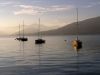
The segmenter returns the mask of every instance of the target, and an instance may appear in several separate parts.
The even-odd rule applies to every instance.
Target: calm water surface
[[[89,36],[79,36],[80,40],[82,40],[83,44],[83,48],[80,50],[78,54],[77,53],[72,47],[71,44],[72,40],[73,40],[77,37],[73,36],[47,36],[43,38],[46,39],[46,44],[40,45],[35,45],[35,41],[36,37],[29,37],[28,36],[29,40],[28,42],[20,42],[13,39],[15,39],[14,37],[8,38],[0,38],[0,75],[100,75],[100,36],[98,35],[93,36],[87,35]],[[68,41],[65,41],[66,40]]]

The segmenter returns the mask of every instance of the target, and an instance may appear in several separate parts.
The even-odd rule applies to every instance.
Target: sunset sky
[[[24,20],[26,25],[35,24],[38,22],[38,18],[40,17],[41,19],[41,23],[46,26],[50,27],[57,26],[62,26],[70,23],[76,21],[76,8],[80,9],[79,10],[79,20],[82,20],[93,17],[100,16],[100,0],[0,0],[0,29],[1,27],[0,31],[4,31],[4,30],[6,31],[8,27],[9,29],[8,28],[9,32],[11,29],[13,32],[14,28],[15,27],[19,25],[17,24],[22,24],[23,20]]]

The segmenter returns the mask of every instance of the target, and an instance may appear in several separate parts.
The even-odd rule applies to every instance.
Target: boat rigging
[[[19,26],[19,36],[20,37],[16,38],[16,40],[24,42],[24,41],[28,41],[28,39],[29,38],[25,37],[24,28],[24,20],[23,22],[23,35],[22,33],[23,36],[21,38],[20,31],[20,23]]]
[[[35,44],[44,44],[46,42],[44,41],[46,40],[42,39],[41,35],[42,37],[40,27],[40,17],[39,20],[39,25],[38,34],[38,38],[39,39],[35,40]]]
[[[78,52],[82,47],[82,42],[83,41],[79,40],[79,24],[78,20],[79,22],[78,17],[78,8],[76,9],[77,15],[77,22],[76,23],[77,27],[76,25],[77,29],[76,27],[77,31],[77,35],[76,33],[77,37],[76,40],[73,40],[72,43],[73,48]]]

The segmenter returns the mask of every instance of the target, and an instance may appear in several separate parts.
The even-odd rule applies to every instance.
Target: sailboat
[[[25,42],[23,41],[28,41],[28,38],[25,37],[24,32],[24,21],[23,23],[23,36],[21,38],[20,33],[20,24],[19,27],[19,37],[15,39],[21,41]]]
[[[78,34],[79,36],[79,28],[78,15],[78,8],[76,9],[77,13],[77,23],[76,21],[77,25],[77,36],[76,40],[74,40],[72,41],[72,45],[75,50],[77,50],[78,53],[79,49],[83,48],[82,47],[82,42],[83,41],[79,40]]]
[[[29,40],[27,39],[29,38],[25,37],[24,28],[24,20],[23,23],[23,35],[21,39],[21,41],[24,41],[22,42],[27,41]]]
[[[45,40],[41,38],[41,34],[40,27],[40,17],[39,19],[39,25],[38,34],[38,38],[39,39],[35,40],[35,44],[44,44],[45,42]]]

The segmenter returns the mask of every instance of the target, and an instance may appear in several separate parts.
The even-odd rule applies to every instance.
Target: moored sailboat
[[[24,42],[24,41],[28,41],[28,39],[29,38],[25,37],[24,28],[24,21],[23,23],[23,36],[21,38],[20,29],[20,24],[19,27],[19,36],[20,37],[16,38],[16,40]]]
[[[38,38],[39,39],[35,40],[35,44],[44,44],[46,42],[44,41],[46,40],[42,39],[41,35],[42,37],[40,29],[40,17],[39,20],[39,25],[38,34]]]
[[[80,38],[78,37],[79,35],[79,28],[78,15],[78,8],[76,9],[77,13],[77,23],[76,21],[77,27],[76,25],[77,29],[77,36],[76,40],[73,40],[72,43],[73,48],[78,52],[82,47],[82,41],[78,39]]]

